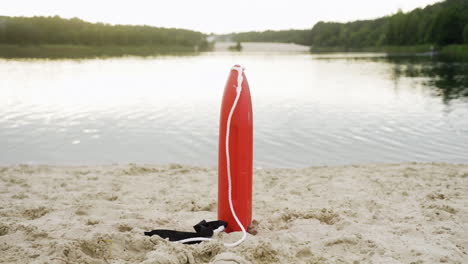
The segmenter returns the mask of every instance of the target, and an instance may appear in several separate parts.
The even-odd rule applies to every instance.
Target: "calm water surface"
[[[314,55],[298,52],[246,52],[242,53],[214,52],[196,56],[139,58],[131,57],[107,59],[63,60],[0,60],[0,165],[24,163],[85,165],[134,162],[159,164],[177,163],[216,167],[219,110],[223,90],[230,67],[237,63],[244,65],[251,89],[254,112],[254,164],[258,167],[301,167],[305,166],[385,162],[430,161],[458,163],[468,163],[468,64],[427,57],[389,57],[379,54],[350,54]]]

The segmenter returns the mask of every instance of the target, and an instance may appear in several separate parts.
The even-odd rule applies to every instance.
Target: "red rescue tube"
[[[224,91],[221,108],[220,115],[219,148],[218,159],[218,219],[229,223],[225,232],[242,231],[233,216],[229,205],[228,188],[228,180],[226,156],[226,132],[228,117],[235,100],[239,77],[238,74],[242,73],[241,93],[231,119],[229,138],[229,149],[233,208],[238,218],[246,230],[251,223],[252,215],[252,174],[253,152],[253,122],[251,98],[248,83],[243,70],[239,65],[235,65],[231,70]]]

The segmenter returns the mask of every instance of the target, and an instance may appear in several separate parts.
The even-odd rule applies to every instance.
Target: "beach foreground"
[[[157,237],[145,237],[142,232],[160,228],[192,231],[192,226],[203,219],[216,221],[217,169],[175,165],[159,166],[121,165],[89,167],[18,166],[0,167],[0,263],[315,263],[468,263],[468,165],[432,164],[406,164],[318,167],[299,169],[254,169],[254,218],[257,223],[257,236],[249,235],[244,243],[234,248],[225,248],[221,241],[234,241],[240,237],[240,233],[221,234],[216,240],[195,245],[172,244]]]

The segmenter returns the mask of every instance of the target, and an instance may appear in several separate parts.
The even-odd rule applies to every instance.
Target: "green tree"
[[[111,25],[100,23],[92,23],[86,22],[77,18],[68,19],[64,19],[57,16],[51,17],[5,17],[0,17],[0,43],[7,44],[35,45],[48,44],[94,45],[95,46],[109,45],[122,46],[140,46],[144,45],[165,46],[179,46],[196,48],[207,47],[206,40],[206,35],[202,33],[188,30],[171,28],[162,28],[146,26],[120,25]]]
[[[466,24],[464,28],[463,34],[464,38],[464,43],[468,43],[468,24]]]

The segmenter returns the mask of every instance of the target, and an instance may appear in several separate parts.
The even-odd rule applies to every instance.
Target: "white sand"
[[[216,220],[217,173],[215,168],[200,168],[176,165],[160,166],[121,165],[98,167],[72,167],[26,166],[0,167],[0,263],[241,263],[468,263],[468,165],[430,164],[398,164],[394,165],[380,165],[254,170],[254,218],[259,222],[256,236],[249,235],[245,243],[235,248],[225,248],[220,241],[232,241],[240,237],[239,233],[221,235],[218,240],[195,245],[174,244],[155,237],[144,237],[143,232],[158,228],[164,228],[191,231],[193,225],[203,219]]]

